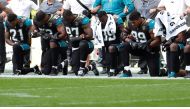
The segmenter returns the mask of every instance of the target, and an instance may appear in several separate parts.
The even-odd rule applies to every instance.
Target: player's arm
[[[93,9],[90,11],[93,13],[97,13],[101,8],[101,0],[95,0],[94,4],[93,5]]]
[[[155,47],[160,46],[161,42],[161,37],[160,36],[156,36],[156,38],[153,31],[155,22],[153,21],[155,20],[151,20],[148,25],[149,25],[149,32],[151,39],[147,42],[150,43],[149,46],[150,48],[154,48]]]
[[[134,38],[131,34],[132,29],[131,31],[130,27],[131,25],[132,24],[128,23],[128,26],[123,29],[121,34],[121,38],[124,42],[128,42],[132,40],[134,40]]]
[[[95,13],[99,12],[97,11],[101,9],[101,5],[99,5],[97,6],[92,9],[91,8],[91,13],[93,14],[97,14]]]
[[[15,44],[11,39],[10,41],[10,34],[6,29],[5,32],[5,39],[6,43],[12,46]]]
[[[120,17],[119,17],[116,22],[119,28],[119,29],[121,32],[120,38],[124,41],[125,41],[125,38],[126,40],[129,35],[131,33],[126,31],[128,31],[128,28],[124,28],[123,21]]]
[[[84,31],[84,34],[81,34],[80,36],[82,39],[91,40],[93,39],[93,32],[91,27],[90,26],[90,22],[89,18],[85,17],[82,21],[82,27]]]
[[[56,22],[55,23],[58,33],[56,37],[58,38],[56,39],[66,39],[67,35],[66,36],[66,31],[64,27],[63,22],[61,18],[56,19]]]
[[[34,29],[34,25],[32,23],[31,19],[26,18],[24,21],[24,24],[29,31],[27,32],[29,32],[28,35],[29,39],[32,38],[31,32],[32,33],[33,33],[35,28]],[[31,42],[30,39],[29,42]]]
[[[57,30],[59,34],[58,35],[57,37],[60,39],[66,39],[67,36],[66,31],[63,24],[61,24],[57,26]]]
[[[13,13],[12,10],[4,6],[5,5],[0,2],[0,10],[3,10],[1,11],[8,13],[6,14]]]

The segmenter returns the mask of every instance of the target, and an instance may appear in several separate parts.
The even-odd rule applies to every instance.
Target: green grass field
[[[172,106],[179,107],[177,106],[183,107],[190,106],[190,80],[186,79],[170,79],[172,80],[164,79],[160,79],[162,80],[156,79],[103,79],[81,78],[83,79],[77,78],[70,79],[64,78],[0,78],[0,107],[18,107],[23,106],[38,107],[100,107],[129,107],[127,106],[134,107],[151,107],[163,106],[165,107]]]

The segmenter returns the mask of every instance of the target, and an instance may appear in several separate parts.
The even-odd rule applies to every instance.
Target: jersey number
[[[143,32],[139,32],[137,33],[136,31],[132,31],[131,33],[135,38],[137,42],[141,42],[142,43],[147,42],[147,40],[145,34]]]
[[[69,36],[69,37],[73,37],[73,35],[76,35],[74,37],[78,37],[79,35],[79,29],[75,27],[76,28],[72,27],[73,28],[66,27],[66,31]]]
[[[22,29],[20,29],[17,31],[14,29],[10,29],[10,33],[12,36],[12,40],[15,41],[23,41],[24,39]]]
[[[115,34],[113,34],[109,31],[102,31],[103,37],[104,37],[104,41],[112,41],[116,40],[116,38]]]
[[[51,29],[45,29],[39,28],[40,31],[44,31],[49,34],[53,35],[53,33]]]

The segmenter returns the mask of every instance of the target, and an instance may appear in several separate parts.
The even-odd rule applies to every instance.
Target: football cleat
[[[42,75],[42,73],[37,65],[35,66],[34,67],[34,72],[35,74]]]
[[[103,70],[99,73],[104,74],[108,74],[108,71],[106,67],[103,67]]]
[[[67,59],[65,60],[64,61],[64,67],[62,69],[63,75],[67,75],[68,73],[68,63],[69,63]]]
[[[22,71],[17,69],[16,69],[14,73],[14,75],[21,75],[22,73]]]
[[[176,78],[176,73],[175,72],[171,72],[168,74],[168,78]]]
[[[54,76],[58,75],[58,69],[54,67],[52,67],[51,72],[50,76],[51,75]]]
[[[132,74],[130,70],[126,71],[128,70],[123,70],[121,75],[118,77],[132,77]]]
[[[108,77],[110,77],[114,75],[114,72],[108,72]]]
[[[91,63],[92,67],[92,71],[93,71],[95,76],[99,76],[99,72],[96,66],[96,63],[94,62]]]
[[[78,76],[84,76],[85,74],[83,70],[79,70],[78,72]]]

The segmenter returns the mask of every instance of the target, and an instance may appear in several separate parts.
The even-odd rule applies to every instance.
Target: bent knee
[[[170,51],[177,51],[178,49],[178,44],[174,43],[173,42],[170,46]]]

